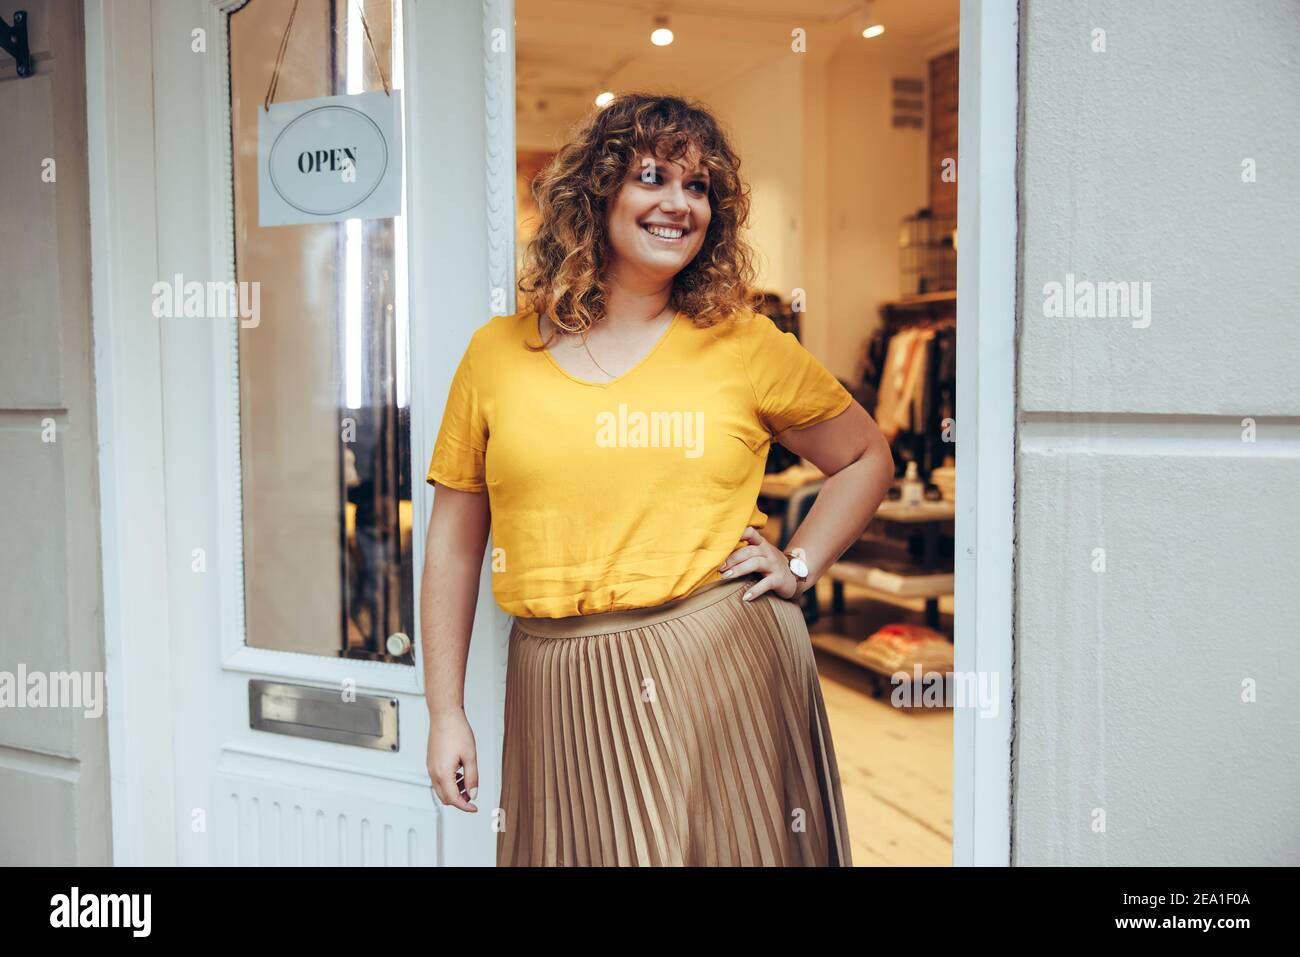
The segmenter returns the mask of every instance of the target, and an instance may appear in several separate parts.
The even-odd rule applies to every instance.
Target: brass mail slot
[[[290,684],[253,678],[249,683],[250,726],[256,730],[392,751],[398,750],[398,699],[394,697],[356,694],[354,699],[345,699],[342,690]]]

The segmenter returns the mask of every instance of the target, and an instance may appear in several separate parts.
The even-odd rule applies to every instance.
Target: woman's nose
[[[679,184],[664,191],[660,204],[661,209],[666,212],[673,212],[684,211],[688,208],[685,199],[684,192]]]

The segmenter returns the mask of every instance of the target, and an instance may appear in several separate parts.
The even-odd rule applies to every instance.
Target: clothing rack
[[[884,401],[896,459],[916,462],[921,481],[928,481],[934,468],[956,453],[952,433],[945,434],[944,420],[956,418],[955,401],[956,293],[951,291],[907,297],[881,305],[882,322],[867,345],[862,391],[872,404],[862,403],[876,416],[883,388],[897,387],[900,357],[907,359],[903,380],[907,387],[905,427],[901,422],[898,391]],[[912,508],[887,499],[871,523],[878,534],[865,536],[834,563],[825,576],[833,583],[832,614],[844,613],[844,585],[853,584],[899,598],[922,598],[925,602],[925,624],[937,630],[939,598],[952,594],[954,583],[950,545],[955,514],[952,502],[930,501]],[[925,333],[925,339],[908,342],[908,352],[889,356],[895,335]],[[827,636],[835,651],[853,659],[858,650]],[[882,381],[886,373],[896,380],[891,383]],[[902,547],[903,556],[889,556]]]
[[[928,481],[932,470],[954,453],[953,432],[945,432],[944,420],[955,419],[955,293],[945,292],[904,298],[881,305],[882,320],[864,349],[863,380],[856,397],[877,419],[895,451],[897,460],[916,461],[921,479]],[[894,339],[901,334],[908,336],[906,354],[893,352]],[[924,362],[924,366],[913,367],[912,362]],[[921,354],[915,353],[921,338]],[[885,381],[888,365],[890,380]],[[901,379],[899,369],[906,371]]]

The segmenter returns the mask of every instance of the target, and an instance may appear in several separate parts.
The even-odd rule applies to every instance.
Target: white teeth
[[[653,235],[663,238],[672,239],[679,239],[684,233],[683,228],[675,228],[652,225],[646,225],[644,228]]]

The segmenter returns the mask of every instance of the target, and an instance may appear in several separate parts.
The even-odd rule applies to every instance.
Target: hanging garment
[[[878,425],[887,439],[892,442],[902,430],[917,431],[923,426],[925,410],[925,395],[930,349],[934,334],[933,330],[918,328],[907,328],[896,332],[890,341],[882,376],[875,417]]]

